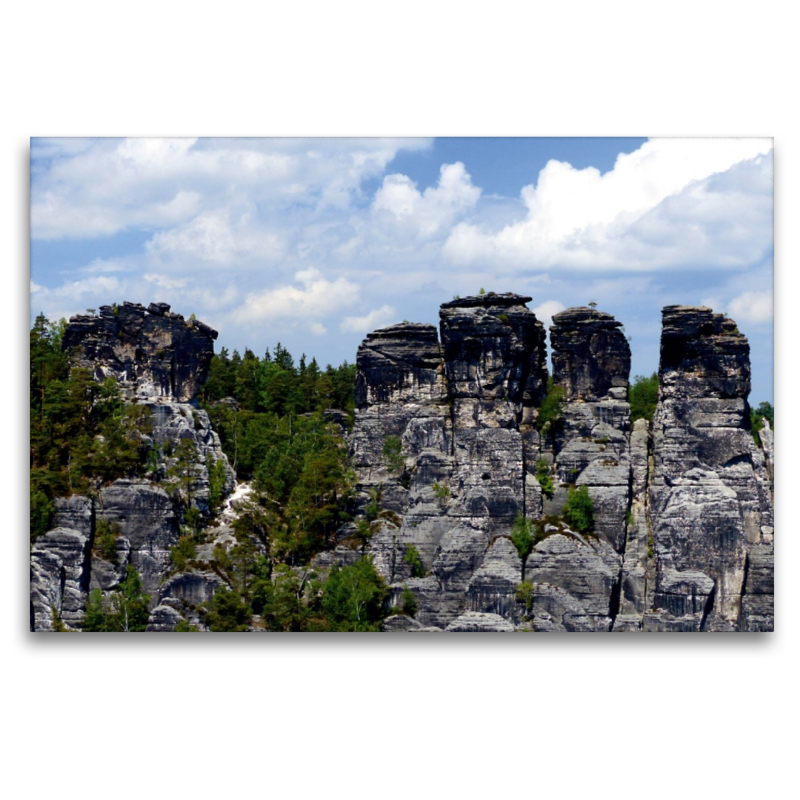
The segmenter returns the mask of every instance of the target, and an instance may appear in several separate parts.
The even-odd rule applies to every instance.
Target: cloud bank
[[[440,302],[479,290],[515,291],[533,296],[531,306],[546,325],[561,309],[593,300],[625,322],[635,350],[655,360],[661,305],[712,301],[715,309],[728,311],[748,336],[768,336],[772,318],[773,178],[772,143],[770,139],[651,139],[633,152],[620,154],[608,173],[552,160],[514,197],[487,195],[473,177],[468,160],[443,163],[429,186],[393,166],[395,156],[429,157],[433,142],[419,139],[194,139],[58,140],[34,139],[31,155],[32,309],[58,318],[107,302],[163,300],[218,327],[230,349],[278,341],[336,360],[352,359],[359,341],[367,331],[405,318],[435,323]],[[65,267],[57,257],[42,263],[37,246],[76,254]],[[633,370],[643,372],[658,366],[648,363]]]

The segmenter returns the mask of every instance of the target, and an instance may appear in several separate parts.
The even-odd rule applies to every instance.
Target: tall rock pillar
[[[653,423],[654,476],[650,487],[650,512],[656,570],[654,613],[645,615],[645,630],[706,630],[771,629],[771,581],[773,516],[764,456],[751,437],[747,397],[750,390],[749,344],[732,320],[703,307],[668,306],[663,309],[659,400]]]

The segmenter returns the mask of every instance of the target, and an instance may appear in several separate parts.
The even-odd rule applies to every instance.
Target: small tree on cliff
[[[387,436],[384,442],[383,453],[389,472],[398,473],[402,471],[405,466],[405,462],[402,449],[402,442],[400,438],[396,436]]]
[[[520,511],[516,518],[512,529],[511,540],[518,552],[522,561],[522,579],[525,580],[525,571],[527,559],[533,549],[534,543],[534,538],[532,532],[533,522],[525,517]]]
[[[562,514],[565,521],[579,532],[584,533],[592,532],[594,528],[594,506],[586,485],[582,485],[576,489],[572,487],[569,492],[567,501],[564,506]]]

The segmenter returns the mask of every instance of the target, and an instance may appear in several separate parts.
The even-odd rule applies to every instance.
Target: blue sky
[[[631,339],[634,375],[657,370],[661,307],[667,303],[706,304],[733,317],[752,345],[753,403],[773,398],[773,165],[770,139],[523,139],[34,139],[31,143],[31,315],[44,311],[52,320],[107,303],[165,301],[187,317],[191,312],[221,331],[217,345],[260,353],[280,340],[297,358],[304,352],[323,363],[354,359],[357,346],[369,330],[404,319],[437,323],[439,303],[480,290],[513,291],[533,296],[530,306],[547,325],[553,312],[592,300],[622,321]]]

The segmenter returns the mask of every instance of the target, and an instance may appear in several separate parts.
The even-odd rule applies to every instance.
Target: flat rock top
[[[403,322],[377,329],[367,334],[366,340],[371,343],[376,340],[401,338],[405,337],[422,338],[433,336],[435,339],[437,336],[437,330],[435,326],[427,323],[415,323]]]
[[[465,297],[456,299],[442,304],[439,308],[444,309],[476,307],[507,306],[523,305],[531,301],[532,297],[524,296],[513,293],[495,293],[489,292],[485,294]]]
[[[622,324],[615,319],[613,315],[587,307],[571,307],[552,316],[553,327],[570,327],[574,325],[582,325],[591,324],[600,325],[603,327],[621,327]]]

